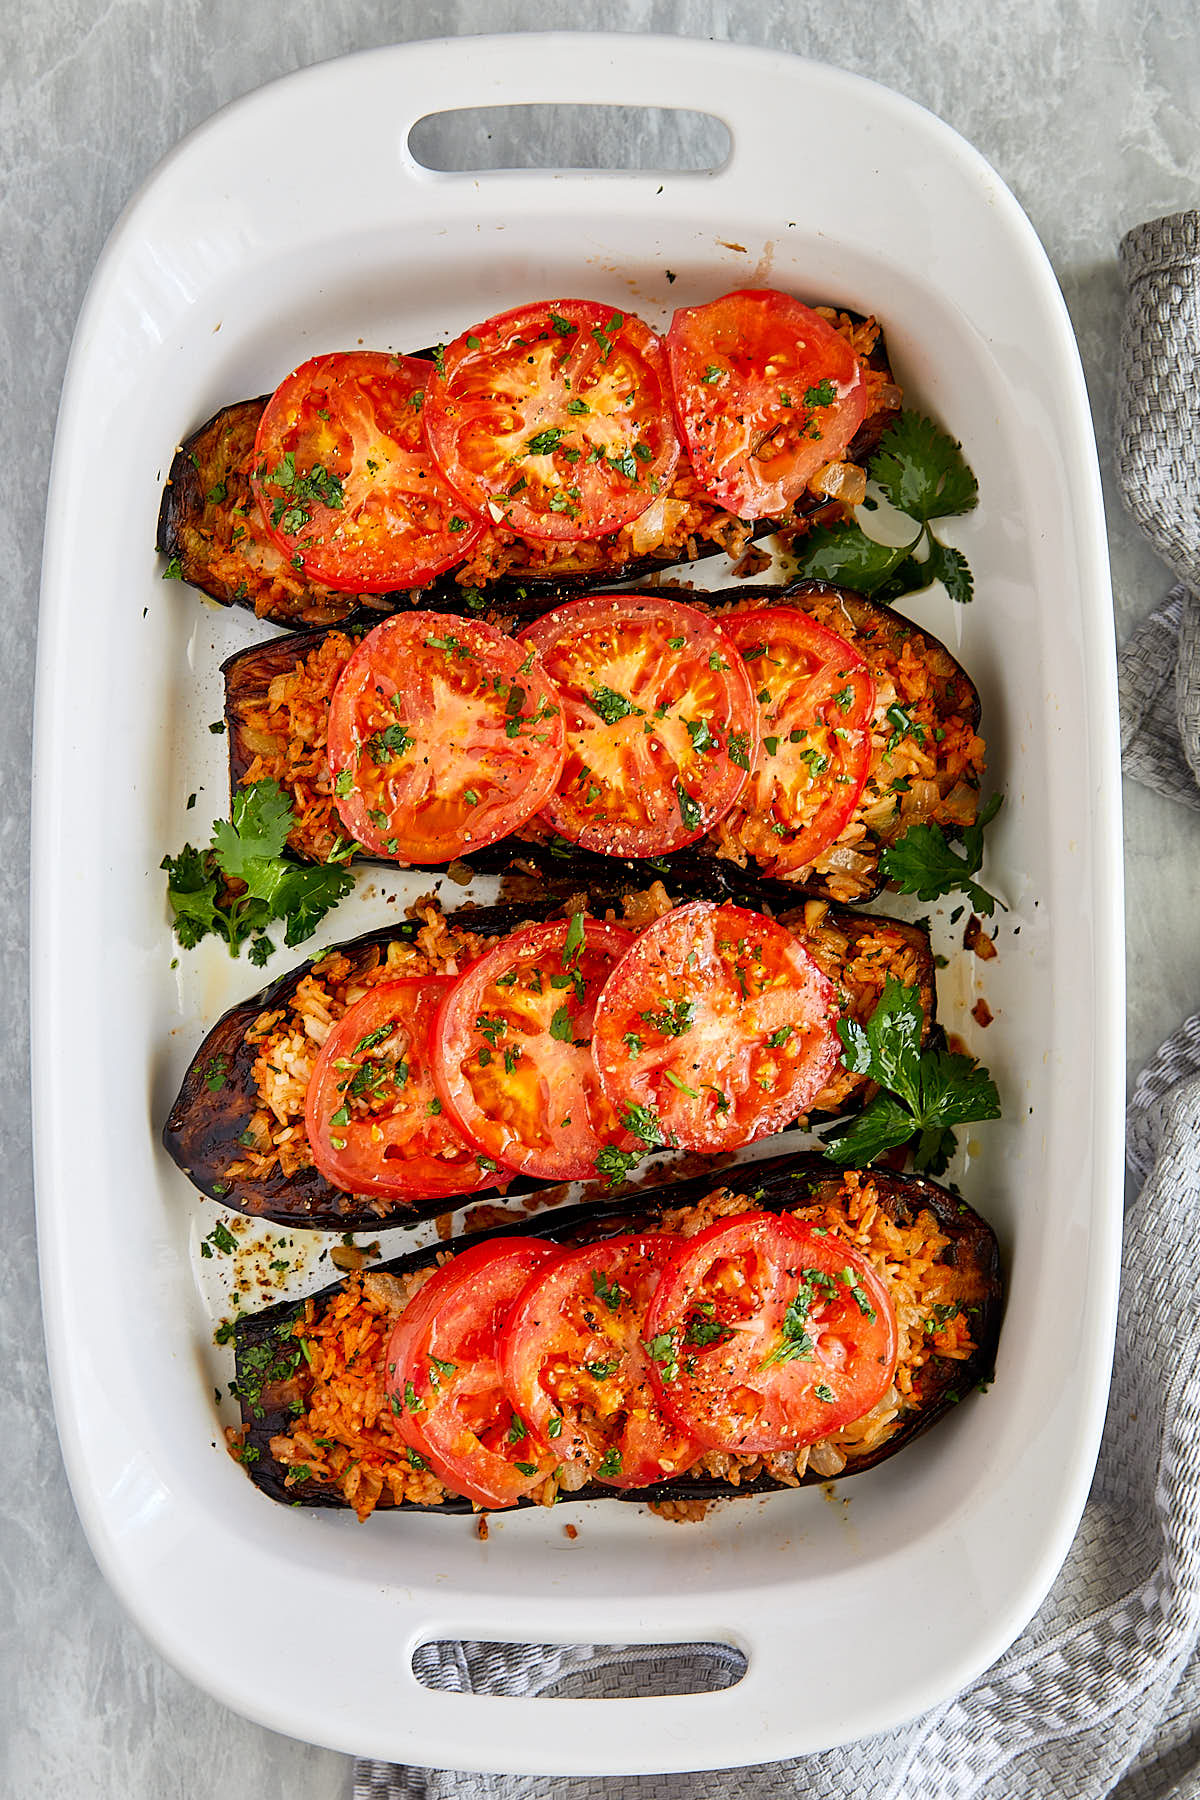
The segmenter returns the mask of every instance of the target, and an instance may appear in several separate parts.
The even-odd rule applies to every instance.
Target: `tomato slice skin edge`
[[[441,1117],[429,1062],[430,1033],[439,1002],[451,984],[450,976],[424,976],[379,984],[348,1008],[330,1032],[314,1064],[306,1092],[305,1126],[315,1165],[328,1182],[350,1193],[397,1200],[448,1199],[493,1185],[493,1177],[448,1119]]]
[[[482,1507],[505,1509],[537,1488],[553,1472],[554,1458],[513,1432],[513,1412],[499,1376],[498,1349],[500,1335],[515,1298],[538,1267],[557,1260],[561,1252],[545,1239],[514,1237],[494,1238],[466,1248],[439,1269],[407,1305],[394,1326],[385,1354],[385,1390],[394,1427],[402,1441],[424,1458],[449,1488]]]
[[[318,355],[290,373],[269,399],[257,427],[251,483],[267,531],[286,558],[314,580],[335,590],[370,593],[420,586],[462,561],[478,542],[484,526],[442,478],[424,444],[419,401],[435,371],[432,364],[416,358],[359,350]]]
[[[898,1327],[889,1292],[873,1265],[837,1233],[817,1230],[787,1215],[762,1212],[724,1218],[676,1246],[651,1300],[646,1319],[646,1339],[666,1347],[651,1368],[661,1407],[709,1448],[736,1454],[766,1454],[801,1449],[865,1415],[888,1393],[898,1361]]]
[[[629,1145],[599,1087],[589,1049],[595,1001],[612,968],[634,941],[634,934],[623,926],[581,918],[576,946],[570,949],[571,923],[565,919],[528,927],[494,944],[459,974],[443,998],[432,1031],[432,1072],[441,1102],[468,1142],[503,1166],[527,1176],[551,1180],[583,1179],[594,1175],[596,1158],[604,1144]]]
[[[540,1441],[550,1444],[566,1467],[581,1463],[590,1479],[622,1489],[640,1487],[681,1474],[700,1453],[696,1437],[663,1412],[655,1396],[643,1325],[647,1304],[677,1240],[665,1232],[623,1234],[571,1249],[533,1274],[512,1307],[501,1335],[500,1355],[504,1383],[514,1406]]]

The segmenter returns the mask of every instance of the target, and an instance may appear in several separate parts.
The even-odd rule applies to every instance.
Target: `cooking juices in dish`
[[[797,527],[811,516],[839,517],[866,492],[862,463],[900,407],[875,322],[828,308],[813,310],[781,292],[754,289],[678,313],[664,341],[635,315],[574,298],[536,303],[493,317],[419,358],[364,351],[319,355],[289,376],[271,397],[227,406],[184,443],[172,464],[160,511],[159,544],[175,572],[217,599],[288,625],[329,625],[364,609],[392,612],[418,590],[452,610],[482,608],[491,596],[528,611],[528,595],[595,586],[720,550],[737,557],[759,530]]]
[[[235,1332],[242,1425],[232,1440],[256,1484],[284,1503],[352,1506],[362,1520],[378,1507],[500,1508],[579,1495],[650,1499],[673,1517],[693,1516],[708,1499],[812,1482],[875,1465],[936,1419],[988,1372],[998,1329],[1001,1292],[994,1236],[967,1205],[928,1180],[872,1170],[834,1174],[814,1159],[793,1157],[730,1171],[725,1187],[694,1181],[607,1207],[583,1207],[409,1255],[306,1300],[238,1320]]]

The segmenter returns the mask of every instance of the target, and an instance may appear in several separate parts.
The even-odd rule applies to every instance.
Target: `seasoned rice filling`
[[[879,842],[892,840],[911,825],[930,820],[952,828],[967,825],[975,818],[986,745],[973,726],[973,690],[948,657],[913,628],[911,634],[855,632],[836,597],[808,596],[804,609],[818,622],[850,638],[865,651],[876,690],[869,774],[857,807],[836,840],[804,868],[779,871],[781,878],[800,884],[821,875],[832,899],[849,903],[873,887]],[[273,778],[289,793],[296,821],[287,841],[299,855],[322,862],[343,851],[348,837],[332,792],[327,759],[327,724],[332,693],[355,644],[348,634],[334,630],[286,670],[274,676],[261,696],[239,696],[238,747],[247,761],[242,785]],[[716,826],[707,839],[717,855],[745,866],[752,858],[743,813],[737,808]],[[534,820],[517,835],[533,839],[543,834]]]
[[[262,403],[247,402],[228,411],[213,433],[194,443],[202,500],[198,517],[181,519],[178,529],[183,574],[230,601],[251,604],[259,616],[304,618],[308,623],[333,622],[355,608],[359,600],[321,587],[296,572],[265,526],[250,488],[256,427]],[[695,560],[712,543],[736,560],[751,541],[752,527],[703,495],[684,453],[668,491],[627,527],[598,539],[571,541],[533,540],[491,526],[452,574],[469,600],[473,589],[501,579],[531,581],[581,577],[616,578],[634,560],[650,555],[665,564]],[[868,365],[881,331],[874,318],[858,321],[832,308],[816,308],[850,343],[862,362],[867,394],[866,421],[898,411],[901,397],[889,375]],[[834,506],[859,502],[866,487],[863,471],[843,458],[822,467],[813,475],[809,488]]]
[[[257,1105],[241,1139],[242,1154],[223,1172],[226,1180],[266,1181],[278,1173],[289,1179],[313,1163],[304,1117],[307,1088],[319,1052],[335,1022],[373,986],[411,976],[456,973],[492,942],[453,922],[432,905],[424,909],[422,926],[412,941],[398,939],[372,951],[366,965],[336,950],[318,962],[299,984],[291,1000],[258,1014],[247,1035],[256,1052],[252,1069]],[[910,987],[920,979],[919,953],[910,937],[885,919],[871,920],[865,933],[852,942],[824,901],[809,901],[797,915],[785,918],[825,973],[838,987],[848,1015],[863,1023],[877,1003],[889,974]],[[658,882],[624,902],[624,922],[640,929],[676,904]],[[813,1112],[837,1114],[866,1079],[839,1066],[814,1101]],[[380,1213],[390,1210],[391,1202],[375,1200]]]
[[[270,1452],[292,1486],[311,1479],[332,1489],[364,1520],[380,1504],[440,1504],[449,1492],[427,1468],[415,1466],[395,1430],[385,1395],[384,1353],[395,1321],[433,1271],[433,1265],[400,1278],[371,1273],[349,1279],[322,1311],[311,1299],[293,1329],[301,1354],[295,1375],[260,1396],[265,1405],[289,1404],[298,1411],[293,1424],[270,1440]],[[848,1172],[831,1200],[796,1206],[793,1216],[841,1236],[870,1262],[887,1287],[897,1317],[899,1359],[889,1392],[866,1415],[801,1450],[765,1456],[707,1452],[682,1475],[707,1476],[737,1487],[763,1473],[786,1485],[797,1485],[808,1471],[830,1479],[879,1450],[921,1407],[917,1376],[933,1357],[963,1362],[975,1350],[969,1316],[982,1297],[979,1275],[944,1258],[949,1242],[930,1210],[921,1209],[909,1224],[897,1221],[881,1203],[870,1173]],[[719,1188],[696,1206],[665,1212],[661,1229],[692,1236],[720,1218],[748,1210],[747,1196]],[[549,1506],[567,1489],[568,1472],[560,1468],[534,1493],[534,1500]],[[688,1505],[667,1504],[670,1517],[690,1517]]]

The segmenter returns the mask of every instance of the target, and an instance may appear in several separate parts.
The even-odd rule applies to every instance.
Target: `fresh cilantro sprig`
[[[224,938],[233,956],[239,955],[241,945],[249,940],[249,959],[260,967],[275,949],[266,928],[277,920],[285,923],[284,943],[292,947],[309,937],[332,906],[353,889],[353,876],[343,862],[303,867],[281,855],[295,818],[289,800],[276,780],[264,780],[243,788],[234,800],[232,821],[214,821],[211,846],[200,850],[187,843],[177,857],[166,856],[160,866],[168,873],[168,895],[178,942],[188,950],[210,934]]]
[[[1000,1117],[1000,1097],[988,1071],[970,1057],[940,1048],[922,1049],[923,1012],[918,991],[889,976],[877,1007],[864,1026],[851,1019],[837,1022],[847,1070],[873,1079],[882,1090],[857,1118],[823,1135],[828,1157],[843,1165],[867,1165],[888,1150],[913,1141],[914,1167],[935,1174],[943,1172],[956,1148],[953,1126]]]
[[[925,824],[911,826],[895,843],[884,847],[880,855],[880,874],[888,881],[896,883],[901,893],[913,894],[926,903],[955,891],[966,894],[975,912],[991,917],[997,904],[1005,911],[1004,903],[974,881],[983,861],[983,831],[999,810],[1003,796],[994,793],[982,807],[974,823],[963,830],[961,855],[938,826]]]
[[[905,410],[883,437],[868,464],[868,474],[892,506],[912,520],[917,529],[910,540],[895,547],[875,542],[855,522],[815,529],[801,540],[797,550],[798,572],[802,577],[831,580],[887,602],[941,580],[953,600],[965,604],[973,598],[973,578],[967,560],[958,550],[943,544],[933,532],[932,521],[966,513],[977,505],[978,483],[962,454],[961,446],[924,416]]]

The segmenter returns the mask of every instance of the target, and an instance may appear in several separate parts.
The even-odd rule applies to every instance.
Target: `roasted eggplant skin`
[[[967,673],[941,641],[893,609],[852,590],[823,581],[802,580],[771,587],[745,585],[687,594],[688,603],[722,610],[744,604],[831,608],[843,617],[859,647],[869,655],[872,646],[885,648],[897,658],[905,641],[916,644],[920,655],[977,733],[982,713],[979,694]],[[616,880],[629,887],[659,877],[686,892],[708,892],[725,878],[750,884],[759,879],[752,868],[741,870],[729,859],[719,857],[706,839],[683,850],[649,859],[606,857],[559,840],[545,843],[510,837],[458,860],[478,874],[508,874],[514,867],[540,871],[552,878],[575,878],[588,883]],[[230,761],[230,804],[245,781],[256,754],[248,742],[248,717],[263,703],[273,681],[321,646],[323,631],[277,637],[235,653],[222,664]],[[776,883],[791,894],[831,899],[828,878],[814,872],[803,882]],[[865,890],[854,895],[855,903],[874,899],[885,885],[877,870],[878,853],[887,837],[870,833],[865,843],[876,858],[876,871]],[[362,851],[355,860],[385,862]]]
[[[284,1226],[333,1230],[376,1230],[415,1224],[448,1211],[447,1199],[395,1204],[388,1212],[331,1185],[312,1164],[289,1178],[276,1171],[268,1180],[226,1179],[256,1108],[253,1068],[257,1050],[247,1041],[247,1032],[261,1013],[286,1003],[302,981],[329,951],[301,964],[225,1013],[205,1038],[188,1067],[161,1134],[164,1146],[178,1167],[203,1194],[231,1208]],[[918,953],[920,998],[926,1019],[926,1040],[936,1031],[935,965],[927,933],[918,926],[833,907],[827,916],[853,943],[884,925],[902,935]],[[532,920],[552,917],[563,910],[562,897],[533,904],[461,909],[448,917],[482,935],[503,935]],[[416,934],[421,923],[406,920],[335,947],[348,957],[366,960],[377,946]],[[761,889],[750,898],[734,889],[687,897],[729,899],[766,911]],[[549,1184],[514,1178],[509,1194],[537,1191]],[[588,895],[588,912],[599,913],[613,900],[593,892]],[[489,1190],[469,1196],[471,1204],[497,1197]],[[788,895],[775,913],[786,924]],[[862,1105],[874,1090],[864,1088]]]
[[[577,594],[640,579],[679,564],[678,554],[647,555],[598,572],[561,573],[552,578],[511,574],[480,589],[466,590],[450,571],[422,588],[381,594],[353,594],[321,586],[296,571],[274,544],[259,545],[251,532],[233,544],[224,526],[232,509],[255,504],[247,475],[258,423],[270,395],[262,395],[221,408],[176,448],[165,483],[158,516],[156,547],[169,561],[169,570],[222,605],[243,607],[273,623],[296,630],[350,623],[376,623],[386,614],[418,607],[454,614],[475,610],[524,622]],[[846,453],[849,460],[864,463],[896,414],[886,409],[865,420]],[[841,507],[809,492],[792,509],[795,520],[844,517]],[[866,362],[890,379],[890,367],[882,332]],[[758,521],[752,537],[767,536],[777,528],[773,521]],[[717,543],[697,544],[699,557],[722,553]],[[859,324],[863,315],[848,315]]]
[[[884,1445],[846,1468],[838,1480],[881,1464],[930,1427],[992,1373],[1003,1308],[1003,1286],[998,1245],[993,1229],[961,1199],[925,1177],[871,1169],[882,1207],[904,1223],[927,1209],[950,1242],[946,1255],[976,1278],[978,1296],[970,1316],[976,1350],[965,1360],[934,1356],[919,1372],[915,1388],[921,1410]],[[462,1239],[440,1242],[375,1266],[379,1273],[402,1275],[452,1251],[500,1235],[533,1235],[568,1245],[596,1242],[608,1236],[655,1229],[664,1210],[697,1203],[719,1187],[746,1196],[748,1207],[778,1211],[831,1197],[843,1176],[818,1156],[790,1156],[745,1163],[609,1202],[555,1209]],[[244,1433],[242,1456],[253,1483],[272,1499],[288,1505],[348,1510],[346,1502],[317,1481],[287,1485],[284,1470],[271,1457],[270,1442],[292,1423],[287,1404],[295,1392],[292,1328],[305,1303],[284,1302],[238,1319],[235,1326],[236,1380]],[[764,1474],[738,1487],[704,1475],[622,1492],[604,1484],[585,1485],[572,1499],[612,1499],[636,1503],[728,1500],[778,1491],[788,1485]],[[476,1511],[468,1500],[451,1497],[437,1506],[380,1502],[380,1509],[460,1514]],[[337,1293],[344,1284],[336,1282],[314,1297],[318,1304]],[[810,1485],[831,1479],[808,1470],[798,1485]]]

